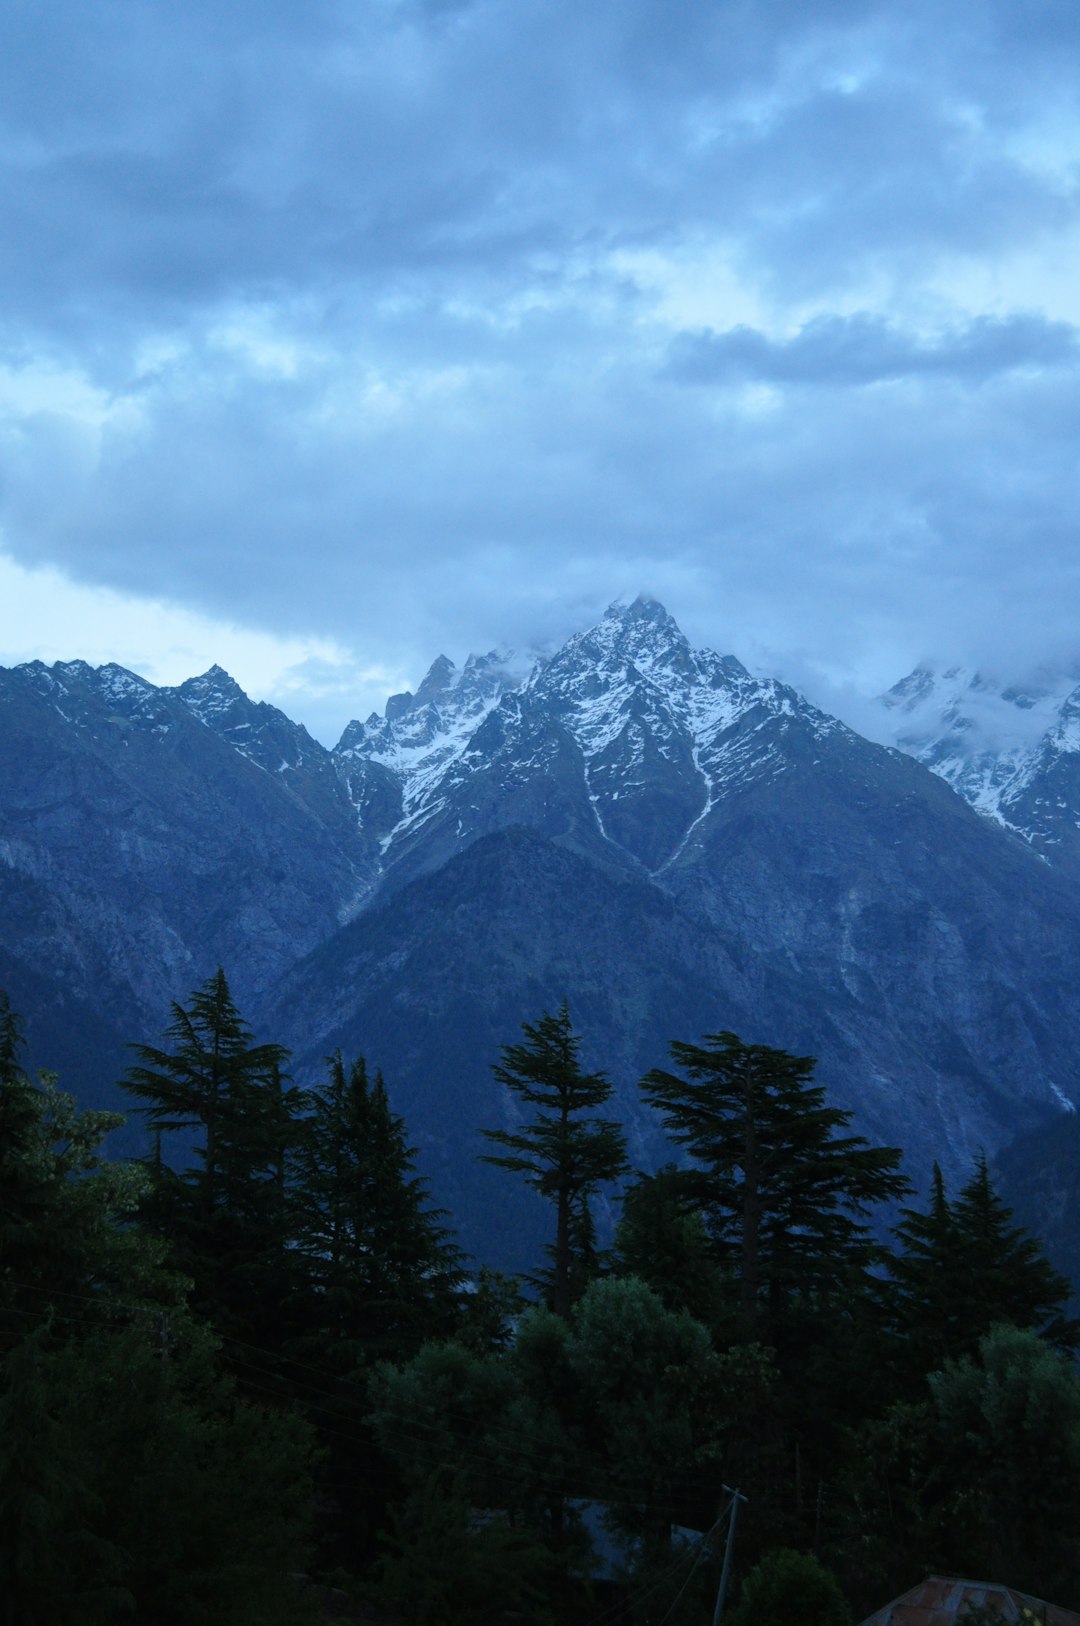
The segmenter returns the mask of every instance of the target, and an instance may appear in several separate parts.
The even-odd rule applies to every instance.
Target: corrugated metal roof
[[[1004,1626],[1025,1622],[1025,1609],[1043,1626],[1080,1626],[1080,1614],[1056,1606],[1002,1585],[952,1577],[931,1576],[863,1621],[860,1626],[957,1626],[966,1607],[978,1605],[996,1610]]]

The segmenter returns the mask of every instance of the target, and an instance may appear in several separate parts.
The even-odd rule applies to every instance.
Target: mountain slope
[[[881,698],[897,727],[897,744],[953,786],[972,806],[1021,836],[1048,862],[1080,877],[1080,687],[1070,678],[1003,687],[985,674],[958,668],[940,669],[920,667]]]
[[[9,926],[0,971],[24,1004],[39,1055],[107,1011],[91,1048],[103,1060],[125,1039],[157,1039],[176,998],[222,962],[256,1031],[294,1046],[300,1080],[313,1080],[333,1046],[381,1065],[443,1202],[479,1247],[501,1202],[519,1202],[517,1224],[536,1228],[538,1214],[504,1177],[475,1164],[479,1129],[507,1122],[490,1066],[524,1022],[567,997],[590,1064],[608,1067],[642,1164],[666,1155],[635,1093],[639,1072],[664,1060],[667,1042],[731,1027],[745,1038],[820,1057],[820,1078],[865,1134],[905,1148],[916,1180],[938,1159],[955,1182],[981,1146],[993,1155],[1018,1133],[1051,1121],[1078,1094],[1080,901],[1049,822],[1036,840],[1035,813],[1072,794],[1063,779],[1076,761],[1075,717],[1060,695],[1031,733],[1045,747],[1027,823],[1015,831],[974,811],[937,770],[864,739],[783,684],[754,677],[734,658],[692,648],[662,606],[645,597],[618,607],[544,660],[472,659],[459,671],[440,658],[416,694],[397,697],[328,752],[275,708],[253,704],[220,668],[167,691],[114,668],[33,665],[0,674],[0,903]]]
[[[781,683],[753,678],[736,659],[693,650],[663,606],[643,595],[628,606],[614,605],[597,626],[571,638],[552,658],[537,663],[519,687],[492,683],[472,709],[457,708],[445,719],[434,705],[408,709],[401,721],[392,701],[384,724],[350,725],[336,753],[349,773],[363,762],[394,773],[404,814],[383,838],[383,861],[391,885],[437,866],[480,835],[521,822],[605,863],[655,872],[672,862],[694,826],[716,800],[780,769],[754,734],[768,718],[811,717],[823,736],[843,728]]]
[[[638,1100],[635,1083],[642,1070],[665,1057],[668,1039],[678,1032],[697,1033],[701,1021],[716,1011],[716,989],[728,988],[727,1017],[745,1025],[753,1021],[750,1006],[730,1002],[741,981],[738,970],[717,935],[685,919],[667,896],[647,882],[619,875],[527,829],[511,826],[481,838],[434,873],[419,877],[355,920],[304,960],[265,999],[259,1019],[295,1048],[299,1076],[318,1077],[326,1054],[337,1048],[384,1070],[440,1203],[451,1209],[466,1242],[486,1259],[511,1268],[531,1265],[547,1213],[517,1181],[477,1163],[483,1129],[512,1124],[515,1102],[491,1077],[500,1046],[520,1040],[520,1025],[568,997],[586,1065],[607,1068],[618,1089],[617,1109],[630,1128],[632,1157],[646,1167],[666,1156],[651,1116]]]
[[[9,924],[5,947],[12,960],[87,1006],[109,1007],[126,1024],[151,1018],[157,1023],[172,999],[223,961],[230,966],[240,998],[249,998],[289,963],[334,930],[370,885],[373,864],[345,796],[335,810],[318,808],[318,795],[298,795],[288,776],[266,770],[194,715],[186,699],[111,666],[95,671],[76,661],[47,668],[37,663],[0,673],[0,901]]]
[[[321,1045],[363,1050],[393,1077],[422,1147],[451,1187],[470,1234],[478,1221],[459,1173],[478,1127],[501,1122],[489,1065],[520,1024],[566,998],[593,1059],[611,1069],[620,1105],[644,1152],[658,1155],[635,1094],[639,1072],[664,1060],[668,1041],[723,1029],[820,1059],[820,1078],[867,1135],[905,1148],[917,1181],[939,1160],[951,1178],[965,1177],[978,1148],[998,1149],[1021,1128],[1049,1120],[1073,1088],[1073,1057],[1080,1027],[1073,997],[1080,920],[1075,901],[1024,843],[979,817],[943,783],[902,754],[868,743],[779,685],[759,685],[733,663],[626,660],[624,645],[607,672],[595,646],[581,639],[491,712],[440,787],[443,801],[428,821],[430,869],[391,890],[274,989],[271,1004],[309,1066]],[[624,792],[631,807],[661,809],[654,820],[618,819]],[[603,640],[622,645],[623,629],[607,625]],[[670,630],[652,618],[658,644]]]

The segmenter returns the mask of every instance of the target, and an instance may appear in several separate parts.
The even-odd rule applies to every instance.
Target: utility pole
[[[739,1503],[747,1500],[738,1488],[733,1490],[725,1485],[722,1490],[731,1497],[728,1528],[722,1570],[713,1617],[712,1626],[718,1626],[723,1614],[730,1569],[735,1527]]]

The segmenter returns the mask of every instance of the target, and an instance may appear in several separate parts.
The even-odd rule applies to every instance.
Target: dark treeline
[[[641,1081],[671,1138],[673,1163],[653,1176],[631,1174],[606,1075],[584,1071],[566,1007],[527,1024],[494,1065],[514,1104],[513,1129],[487,1130],[488,1159],[550,1201],[551,1245],[520,1284],[460,1255],[448,1216],[433,1209],[383,1080],[359,1059],[332,1055],[318,1089],[296,1088],[282,1047],[254,1041],[220,971],[174,1012],[159,1047],[139,1044],[126,1084],[150,1131],[151,1154],[139,1162],[110,1162],[102,1147],[118,1116],[77,1109],[51,1078],[24,1072],[20,1021],[0,995],[0,1626],[61,1626],[130,1620],[161,1626],[280,1626],[307,1621],[685,1623],[711,1620],[726,1536],[738,1511],[725,1616],[744,1626],[843,1626],[935,1570],[1003,1581],[1070,1607],[1080,1605],[1080,1393],[1068,1286],[996,1195],[983,1157],[954,1196],[936,1171],[927,1205],[910,1207],[898,1151],[867,1145],[813,1081],[813,1062],[723,1032],[671,1046],[670,1064]],[[621,1216],[610,1248],[599,1245],[591,1203],[621,1184]],[[880,1242],[882,1204],[901,1215],[888,1246]]]

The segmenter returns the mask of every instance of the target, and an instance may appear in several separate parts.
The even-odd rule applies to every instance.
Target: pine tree
[[[900,1365],[913,1375],[916,1389],[925,1375],[967,1346],[964,1330],[966,1292],[954,1269],[958,1252],[957,1229],[939,1165],[934,1163],[929,1205],[926,1212],[910,1207],[901,1210],[902,1217],[894,1232],[901,1248],[887,1262],[893,1286],[888,1298],[888,1313],[900,1341]],[[970,1348],[978,1340],[975,1332]]]
[[[237,1402],[234,1385],[217,1371],[218,1341],[189,1317],[183,1302],[187,1284],[162,1266],[166,1247],[135,1221],[151,1175],[137,1164],[112,1164],[100,1153],[104,1134],[124,1121],[117,1113],[81,1112],[47,1074],[33,1084],[19,1068],[20,1024],[0,995],[0,1626],[53,1626],[133,1618],[175,1623],[207,1619],[243,1626],[252,1620],[283,1623],[306,1618],[290,1576],[305,1563],[307,1530],[314,1511],[310,1482],[312,1434],[298,1417]]]
[[[196,1305],[223,1333],[259,1344],[275,1342],[281,1331],[282,1306],[292,1293],[290,1164],[299,1134],[300,1093],[286,1083],[283,1072],[289,1053],[278,1044],[254,1044],[220,969],[191,995],[187,1007],[174,1003],[165,1038],[172,1048],[133,1045],[138,1060],[125,1081],[125,1087],[144,1104],[144,1115],[155,1135],[194,1136],[195,1166],[177,1175],[161,1157],[159,1138],[150,1165],[156,1181],[145,1217],[170,1239],[177,1265],[194,1279]]]
[[[1047,1341],[1066,1352],[1074,1350],[1080,1337],[1080,1325],[1065,1318],[1064,1309],[1073,1289],[1069,1280],[1048,1263],[1038,1241],[1014,1223],[1012,1211],[992,1186],[985,1154],[980,1151],[972,1177],[961,1190],[952,1209],[959,1242],[959,1259],[966,1273],[971,1305],[983,1307],[987,1329],[996,1321],[1006,1321],[1018,1327],[1039,1331]]]
[[[187,1008],[175,1002],[165,1036],[173,1048],[168,1050],[145,1045],[133,1046],[140,1063],[130,1070],[124,1086],[147,1105],[143,1110],[149,1125],[167,1132],[196,1130],[195,1155],[201,1165],[198,1202],[204,1218],[235,1198],[237,1182],[276,1166],[281,1130],[280,1076],[289,1053],[277,1044],[252,1045],[250,1032],[233,1002],[223,970],[218,971],[193,993]]]
[[[1048,1263],[1037,1241],[1012,1223],[1012,1212],[993,1188],[985,1156],[980,1154],[974,1172],[952,1205],[948,1200],[940,1169],[935,1165],[928,1211],[906,1208],[895,1233],[901,1247],[888,1262],[893,1288],[890,1307],[900,1368],[912,1393],[920,1392],[925,1376],[948,1360],[974,1353],[982,1336],[998,1323],[1034,1330],[1061,1351],[1076,1349],[1080,1327],[1064,1315],[1072,1286]]]
[[[502,1061],[493,1068],[496,1079],[514,1093],[535,1116],[519,1131],[484,1130],[487,1139],[506,1149],[506,1155],[486,1154],[482,1160],[524,1175],[528,1184],[556,1205],[555,1242],[546,1249],[551,1267],[536,1278],[554,1311],[565,1318],[595,1269],[595,1248],[589,1199],[601,1184],[618,1178],[627,1168],[624,1137],[617,1121],[587,1116],[612,1097],[612,1086],[604,1074],[581,1071],[578,1046],[565,1001],[556,1014],[544,1014],[536,1024],[522,1024],[526,1042],[502,1048]]]
[[[863,1138],[845,1133],[851,1114],[825,1105],[825,1090],[812,1082],[814,1060],[743,1042],[730,1031],[707,1036],[702,1045],[673,1042],[670,1052],[686,1076],[653,1069],[641,1083],[646,1098],[658,1109],[671,1136],[690,1153],[695,1165],[684,1177],[684,1187],[704,1215],[722,1262],[738,1285],[741,1310],[752,1328],[766,1309],[774,1314],[796,1295],[820,1300],[850,1287],[853,1274],[863,1273],[878,1254],[864,1219],[874,1205],[904,1193],[908,1183],[898,1171],[900,1151],[870,1146]]]
[[[406,1357],[425,1339],[446,1331],[461,1277],[460,1256],[441,1221],[442,1215],[428,1206],[425,1181],[415,1174],[413,1149],[408,1145],[404,1120],[392,1111],[381,1074],[369,1081],[363,1057],[347,1068],[339,1052],[329,1058],[326,1085],[308,1097],[309,1114],[297,1166],[297,1199],[301,1249],[309,1285],[308,1337],[317,1339],[322,1359],[347,1370],[362,1360]]]

